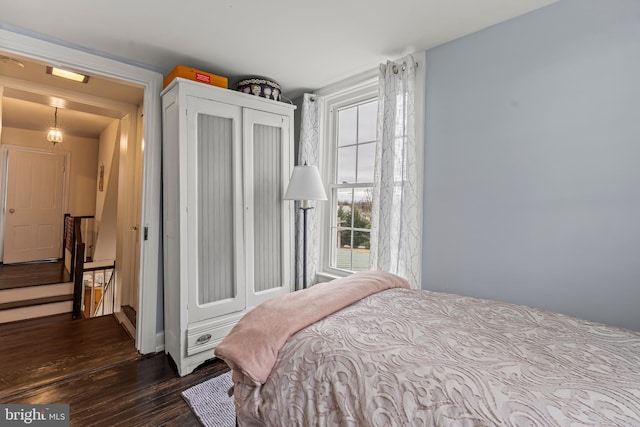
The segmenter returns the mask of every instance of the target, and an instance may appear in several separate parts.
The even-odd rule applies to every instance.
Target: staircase
[[[86,249],[87,245],[83,240],[83,235],[92,242],[93,217],[76,217],[66,214],[64,220],[64,253],[62,259],[40,262],[4,265],[0,263],[0,324],[10,322],[66,313],[75,319],[82,317],[92,317],[114,313],[115,303],[115,267],[113,260],[100,262],[87,262],[91,255]]]
[[[62,283],[14,287],[4,287],[0,289],[0,323],[4,323],[57,314],[67,313],[71,316],[73,305],[73,282],[64,282]]]
[[[73,285],[71,277],[65,268],[62,260],[44,262],[17,264],[0,264],[0,323],[4,323],[44,316],[48,316],[52,314],[71,313],[73,294]]]

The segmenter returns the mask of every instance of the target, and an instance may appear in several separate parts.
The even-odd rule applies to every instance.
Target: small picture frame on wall
[[[99,175],[98,188],[101,193],[104,189],[104,164],[101,164],[99,168]]]

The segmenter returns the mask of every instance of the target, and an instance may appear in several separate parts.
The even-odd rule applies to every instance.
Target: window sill
[[[344,271],[339,273],[323,271],[324,272],[316,272],[317,280],[318,283],[326,282],[343,277],[347,277],[354,273],[352,273]]]

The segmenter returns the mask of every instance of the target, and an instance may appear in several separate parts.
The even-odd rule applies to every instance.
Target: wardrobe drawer
[[[230,331],[244,314],[244,311],[240,313],[210,322],[204,325],[192,326],[187,326],[187,355],[191,355],[215,348]]]

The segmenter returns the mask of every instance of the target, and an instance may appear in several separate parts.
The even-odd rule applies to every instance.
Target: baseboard
[[[165,348],[165,344],[164,331],[163,331],[156,333],[156,352],[164,352]]]
[[[124,328],[130,336],[131,337],[135,340],[136,338],[136,330],[134,325],[132,325],[129,319],[122,311],[119,311],[114,313],[114,315],[118,321]]]

